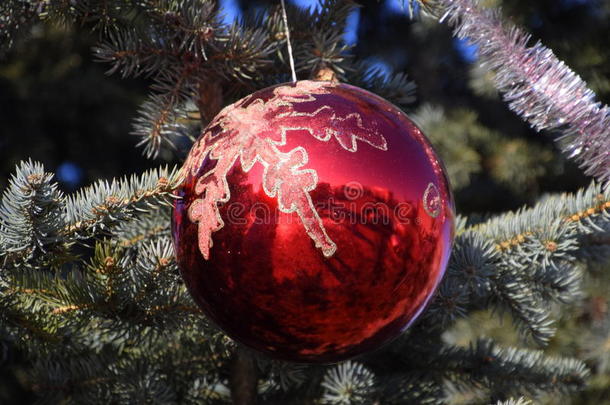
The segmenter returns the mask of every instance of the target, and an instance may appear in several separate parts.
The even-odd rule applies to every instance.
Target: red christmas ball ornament
[[[326,363],[338,361],[373,350],[396,337],[415,320],[433,294],[445,270],[452,244],[454,220],[452,199],[443,167],[423,134],[401,110],[368,91],[345,84],[310,81],[301,81],[263,89],[221,110],[194,145],[183,167],[184,180],[177,192],[172,227],[177,260],[187,287],[206,314],[234,339],[271,356],[289,361]]]

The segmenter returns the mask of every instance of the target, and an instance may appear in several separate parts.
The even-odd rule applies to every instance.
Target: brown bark
[[[234,355],[231,373],[230,382],[231,396],[234,405],[257,405],[258,370],[252,353],[246,349],[240,346],[237,349]]]
[[[202,127],[204,127],[219,113],[223,106],[224,98],[222,83],[222,81],[211,77],[207,77],[199,81],[199,97],[197,101],[197,105],[200,113]]]

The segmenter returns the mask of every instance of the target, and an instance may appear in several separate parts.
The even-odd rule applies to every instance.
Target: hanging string
[[[288,20],[286,11],[285,0],[281,0],[282,13],[283,21],[285,29],[285,33],[287,41],[287,45],[289,57],[290,66],[291,70],[292,80],[295,84],[297,81],[295,67],[290,36],[290,32],[288,24]]]

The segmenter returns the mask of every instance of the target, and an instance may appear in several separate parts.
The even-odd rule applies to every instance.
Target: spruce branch
[[[33,314],[32,311],[26,312],[20,311],[13,308],[3,308],[2,315],[0,318],[0,325],[8,329],[10,334],[14,337],[17,336],[21,347],[25,347],[33,342],[44,345],[61,343],[61,338],[52,332],[52,324],[49,325],[48,320],[38,314]],[[41,346],[36,348],[41,351]]]
[[[353,11],[360,5],[352,0],[322,0],[320,3],[320,7],[312,12],[309,20],[314,22],[315,26],[320,29],[325,27],[328,28],[329,26],[334,27],[339,26],[339,30],[343,31],[349,15]]]
[[[421,10],[427,13],[434,15],[438,13],[439,5],[433,0],[401,0],[402,6],[407,10],[410,17],[414,17],[416,10]]]
[[[476,232],[468,231],[459,235],[455,242],[447,272],[440,285],[436,296],[424,314],[424,321],[432,327],[444,330],[458,318],[465,317],[471,311],[482,306],[492,292],[492,277],[498,270],[498,263],[499,255],[492,243]]]
[[[54,403],[62,400],[77,403],[116,403],[133,402],[134,398],[149,403],[176,403],[180,399],[180,403],[206,403],[226,398],[226,390],[223,386],[210,358],[200,355],[204,346],[195,344],[179,332],[174,336],[177,340],[170,344],[162,342],[146,347],[129,346],[119,351],[107,344],[94,352],[84,351],[75,351],[69,355],[64,351],[58,350],[42,358],[35,363],[31,379],[36,382],[33,388],[47,401]],[[215,363],[222,363],[220,354]]]
[[[51,260],[51,253],[60,255],[65,253],[61,231],[64,227],[66,220],[63,210],[63,206],[65,198],[63,194],[52,181],[53,175],[44,171],[43,165],[31,161],[21,162],[9,182],[9,186],[3,195],[0,204],[0,258],[6,267],[10,267],[21,264],[29,266],[36,266],[36,262],[41,262],[42,257]]]
[[[342,38],[345,28],[346,20],[350,12],[354,10],[356,4],[351,1],[324,0],[320,2],[320,8],[313,10],[306,10],[287,3],[287,15],[290,22],[292,44],[295,52],[296,70],[301,79],[315,77],[320,70],[327,69],[340,78],[344,78],[346,62],[351,59],[348,51],[349,47],[344,44]],[[244,24],[249,27],[259,27],[263,26],[268,34],[268,40],[275,45],[271,52],[278,58],[274,67],[281,72],[287,72],[288,58],[286,51],[285,29],[282,18],[281,8],[277,6],[271,9],[269,15],[260,14],[245,17]]]
[[[430,405],[443,405],[447,404],[447,396],[444,391],[442,381],[438,378],[424,372],[409,372],[391,376],[382,380],[381,388],[382,390],[379,403],[391,405],[415,404]]]
[[[482,124],[477,114],[469,109],[457,108],[446,113],[442,106],[425,104],[416,110],[413,118],[424,131],[446,164],[446,168],[454,190],[459,190],[469,185],[476,174],[484,173],[497,183],[520,195],[527,193],[536,185],[541,177],[553,170],[550,164],[553,160],[552,153],[533,142],[507,136],[489,128]]]
[[[178,283],[176,266],[173,256],[173,248],[168,237],[144,246],[135,256],[108,242],[97,244],[94,258],[86,271],[77,272],[66,281],[66,293],[62,297],[62,306],[55,308],[53,312],[57,315],[79,310],[79,317],[87,314],[108,319],[121,328],[135,328],[135,336],[142,335],[142,331],[154,332],[151,328],[160,331],[169,331],[168,324],[180,323],[191,318],[189,314],[200,315],[200,310],[194,307],[184,287]]]
[[[603,231],[602,224],[608,222],[610,210],[608,186],[604,188],[594,183],[586,189],[572,195],[568,194],[549,197],[532,208],[502,215],[472,228],[493,242],[500,253],[498,264],[499,271],[491,278],[496,293],[491,296],[498,298],[501,305],[510,308],[522,331],[526,331],[540,344],[545,344],[555,332],[551,325],[549,301],[572,302],[580,296],[580,270],[574,265],[575,257],[579,249],[578,238],[584,235],[593,235]]]
[[[5,324],[12,325],[14,335],[23,340],[32,335],[37,339],[33,342],[60,344],[76,347],[89,347],[107,344],[120,344],[126,340],[131,344],[145,345],[175,331],[197,326],[197,334],[214,334],[208,326],[201,324],[202,319],[200,309],[194,306],[184,286],[179,282],[170,240],[166,239],[146,246],[140,254],[136,256],[107,242],[97,244],[94,257],[85,270],[75,267],[63,277],[34,271],[16,273],[8,280],[11,287],[4,291]],[[91,330],[96,331],[96,336],[91,336]],[[66,331],[70,331],[68,341]]]
[[[125,29],[111,32],[107,35],[108,39],[102,42],[92,49],[97,62],[112,64],[106,73],[109,75],[119,72],[123,78],[144,75],[148,76],[162,70],[172,62],[176,62],[180,54],[171,42],[163,42],[158,34],[153,31],[146,36],[135,29]],[[152,31],[155,28],[148,28]]]
[[[139,116],[134,120],[132,133],[130,134],[141,138],[137,145],[139,147],[143,147],[143,155],[150,159],[155,159],[159,154],[164,144],[174,148],[174,139],[185,136],[189,132],[183,122],[188,119],[188,112],[179,106],[180,98],[175,93],[170,90],[170,94],[153,94],[149,96],[149,99],[142,104],[138,112]]]
[[[583,297],[581,288],[582,284],[583,272],[580,266],[576,264],[568,262],[562,262],[556,267],[540,267],[536,268],[536,273],[533,279],[533,292],[546,302],[558,302],[564,304],[571,304]]]
[[[371,69],[361,62],[356,62],[351,67],[347,67],[345,76],[348,82],[359,87],[365,88],[378,95],[400,106],[406,106],[412,104],[416,99],[415,95],[416,87],[415,83],[409,79],[404,73],[393,74],[388,77],[378,69]]]
[[[150,170],[139,176],[132,175],[131,177],[109,183],[105,181],[100,181],[89,187],[84,189],[69,197],[66,204],[66,226],[64,230],[64,235],[77,239],[85,239],[101,231],[105,231],[133,217],[136,212],[144,212],[162,205],[169,205],[168,201],[181,178],[179,169],[158,168]]]
[[[297,61],[297,70],[303,70],[308,73],[308,77],[313,77],[322,69],[330,69],[339,80],[345,78],[353,57],[349,53],[351,46],[344,43],[343,39],[348,17],[356,8],[357,4],[352,1],[325,0],[320,3],[320,8],[304,18],[295,15],[296,21],[310,22],[310,27],[304,31],[299,30],[295,35],[299,39],[299,33],[311,33],[308,37],[301,36],[303,44],[296,43],[297,47],[296,57]],[[289,21],[295,21],[291,17]]]
[[[531,405],[532,403],[531,401],[522,397],[521,397],[517,399],[511,399],[504,401],[498,401],[496,405]]]
[[[49,4],[49,15],[44,17],[54,21],[60,21],[65,24],[74,23],[81,25],[89,25],[92,30],[104,33],[115,30],[120,26],[122,21],[138,12],[140,5],[138,0],[111,0],[93,1],[89,0],[81,1],[68,1],[64,0],[54,1],[47,1]]]
[[[375,378],[373,373],[361,364],[351,361],[347,361],[329,369],[325,374],[322,384],[324,391],[322,399],[322,403],[327,404],[339,405],[358,404],[366,404],[372,402],[375,391]]]
[[[426,312],[423,321],[432,327],[444,330],[458,318],[467,316],[470,312],[490,306],[500,311],[508,310],[523,337],[530,337],[540,345],[545,345],[555,333],[551,303],[571,303],[581,297],[582,271],[577,261],[581,249],[589,249],[580,243],[593,236],[604,237],[609,222],[610,200],[609,188],[592,183],[589,187],[574,194],[565,194],[546,198],[533,207],[501,215],[462,230],[457,235],[446,275],[440,286],[436,297]]]
[[[579,242],[580,248],[577,254],[578,258],[586,261],[589,266],[593,266],[610,262],[610,221],[608,224],[604,226],[605,230],[604,232],[592,235],[587,235],[580,238]]]
[[[167,41],[172,43],[181,55],[188,54],[189,58],[198,61],[207,60],[206,48],[212,49],[216,46],[217,36],[223,27],[218,21],[216,1],[201,0],[160,1],[152,0],[145,0],[146,11],[160,31],[160,35]]]
[[[526,393],[534,396],[542,392],[560,392],[565,393],[579,389],[584,385],[589,372],[584,363],[574,359],[548,356],[541,351],[512,348],[501,348],[489,339],[479,339],[476,343],[467,348],[459,347],[448,347],[432,362],[432,366],[436,365],[446,373],[447,377],[459,385],[464,384],[484,387],[494,396],[503,396],[518,395]]]
[[[260,76],[262,70],[266,67],[271,65],[272,61],[270,58],[278,45],[277,43],[270,41],[269,35],[263,28],[243,26],[236,23],[231,26],[228,30],[227,37],[222,43],[218,53],[210,57],[211,62],[217,67],[216,71],[219,77],[223,78],[227,81],[236,80],[241,84],[247,86],[248,82]]]
[[[264,370],[268,369],[269,378],[275,381],[280,390],[287,392],[301,386],[307,382],[308,374],[311,370],[309,365],[303,364],[283,362],[284,361],[271,360],[263,356],[258,356],[259,367]]]
[[[45,9],[45,0],[34,1],[14,0],[5,0],[0,5],[0,56],[11,49],[17,36],[23,31],[34,23],[39,16]]]
[[[146,243],[154,242],[162,238],[166,237],[170,234],[171,210],[169,207],[161,207],[155,210],[145,213],[134,219],[129,221],[124,221],[119,224],[114,233],[115,236],[114,241],[124,248],[133,248],[138,249]]]
[[[500,310],[506,310],[510,311],[513,320],[522,336],[531,337],[538,345],[543,346],[547,344],[554,335],[556,330],[548,304],[541,299],[535,294],[529,281],[522,275],[508,269],[504,269],[499,274],[494,277],[492,301]]]
[[[560,239],[567,240],[578,236],[599,234],[604,232],[604,228],[610,219],[610,186],[592,183],[589,187],[574,194],[563,194],[548,197],[532,208],[512,212],[495,217],[484,223],[475,225],[472,229],[482,233],[494,241],[497,249],[503,252],[525,252],[530,258],[546,256],[546,265],[555,252],[559,252],[556,256],[561,256],[567,250],[574,251],[574,242],[570,240],[568,244],[561,246],[556,241]]]
[[[123,20],[138,13],[142,3],[138,0],[75,1],[61,0],[5,0],[0,5],[0,51],[4,52],[10,49],[17,37],[38,21],[47,21],[61,25],[77,24],[82,26],[86,25],[92,30],[107,33],[115,31],[120,27]]]
[[[59,402],[67,396],[79,396],[90,403],[96,403],[111,399],[109,387],[112,380],[112,371],[103,365],[111,364],[117,360],[116,355],[107,349],[98,354],[79,353],[66,358],[65,354],[56,352],[40,358],[35,362],[30,374],[35,383],[32,387],[34,391],[44,396],[45,400],[49,402]]]
[[[63,258],[67,260],[68,249],[73,242],[86,239],[134,217],[137,212],[145,212],[150,209],[155,209],[160,205],[168,205],[174,189],[180,180],[180,172],[175,168],[171,170],[164,168],[150,170],[142,175],[111,182],[101,181],[66,198],[51,181],[53,175],[44,172],[42,165],[30,162],[21,163],[3,196],[0,206],[0,254],[5,266],[11,267],[26,263],[35,256],[40,263],[50,264]]]
[[[120,402],[132,401],[138,403],[164,404],[177,402],[176,392],[170,384],[169,378],[146,359],[140,359],[130,364],[124,363],[120,374],[125,375],[130,375],[133,377],[121,379],[117,381],[117,389]]]
[[[344,76],[345,72],[341,65],[347,58],[347,52],[349,46],[342,44],[342,32],[337,32],[319,31],[313,33],[311,39],[298,48],[296,54],[297,63],[296,66],[297,70],[307,72],[308,77],[312,76],[322,68],[331,68],[339,77]]]
[[[154,92],[142,106],[139,112],[139,117],[135,120],[131,134],[142,138],[136,146],[143,146],[145,156],[149,158],[156,158],[164,142],[174,148],[172,139],[188,135],[188,130],[185,124],[190,118],[187,106],[195,99],[197,91],[197,82],[192,78],[197,68],[194,64],[182,64],[175,68],[168,68],[158,73],[151,87]]]

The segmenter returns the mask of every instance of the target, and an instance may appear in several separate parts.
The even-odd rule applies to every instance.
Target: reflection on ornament
[[[202,161],[208,156],[219,163],[201,176],[194,191],[203,197],[194,201],[189,209],[189,218],[199,224],[199,248],[205,259],[209,259],[209,250],[212,245],[212,233],[222,228],[224,223],[218,212],[217,204],[230,201],[230,191],[226,181],[227,174],[238,158],[244,171],[248,172],[258,160],[264,167],[262,186],[269,197],[278,197],[280,211],[288,214],[297,212],[309,235],[326,256],[331,256],[336,251],[336,245],[328,236],[314,207],[309,194],[317,185],[317,172],[312,169],[300,170],[309,161],[307,152],[301,145],[284,154],[277,148],[286,145],[286,134],[290,131],[305,131],[322,142],[335,138],[346,151],[357,152],[357,141],[365,142],[378,149],[386,150],[387,145],[384,137],[371,128],[364,128],[359,113],[351,113],[344,117],[338,117],[330,106],[324,105],[313,112],[301,112],[293,109],[294,104],[317,101],[313,94],[325,94],[335,85],[330,83],[323,87],[316,82],[302,81],[290,86],[275,87],[273,97],[266,101],[249,97],[223,109],[194,147],[194,152],[187,160],[184,170],[192,172],[198,169]],[[328,126],[324,128],[307,126],[311,120],[325,121]],[[334,129],[340,125],[350,125],[350,132],[339,132]],[[274,110],[275,115],[269,118],[265,115]],[[220,132],[212,132],[215,127],[220,127]]]

